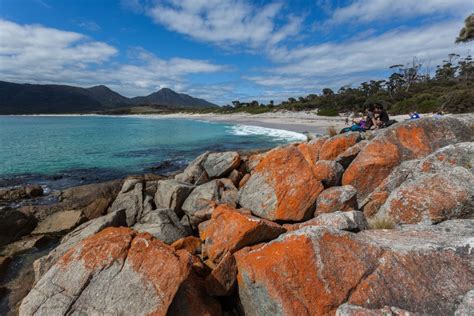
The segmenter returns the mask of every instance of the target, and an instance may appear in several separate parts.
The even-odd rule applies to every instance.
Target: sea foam
[[[257,135],[261,135],[278,138],[285,140],[296,141],[306,140],[308,138],[303,134],[291,131],[263,127],[246,125],[235,125],[230,127],[230,130],[233,135],[242,136]]]

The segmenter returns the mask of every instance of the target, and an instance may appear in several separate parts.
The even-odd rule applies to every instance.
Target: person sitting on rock
[[[365,110],[366,114],[365,123],[365,127],[364,127],[366,130],[370,130],[371,128],[376,126],[376,119],[374,113],[374,107],[373,105],[369,105]]]
[[[376,129],[380,128],[384,128],[389,126],[397,122],[396,120],[390,120],[388,113],[384,110],[383,105],[379,104],[376,104],[375,107],[374,111],[376,119]]]

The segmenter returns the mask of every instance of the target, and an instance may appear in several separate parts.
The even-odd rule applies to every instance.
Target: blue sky
[[[320,92],[325,87],[336,89],[343,85],[357,85],[365,80],[386,77],[390,65],[410,62],[416,56],[430,71],[451,52],[465,55],[474,49],[473,43],[456,45],[454,41],[465,17],[474,11],[474,1],[458,0],[397,0],[295,0],[291,1],[199,0],[0,0],[0,80],[19,82],[71,84],[86,87],[103,84],[127,96],[146,95],[163,87],[167,87],[221,104],[229,103],[233,100],[269,102]]]

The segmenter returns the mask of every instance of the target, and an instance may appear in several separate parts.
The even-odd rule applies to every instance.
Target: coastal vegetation
[[[474,111],[474,63],[471,55],[463,56],[456,54],[450,54],[442,63],[433,69],[428,61],[424,61],[414,58],[410,63],[393,65],[389,67],[392,72],[386,79],[376,79],[363,82],[357,87],[343,86],[337,91],[327,88],[322,89],[321,94],[311,94],[297,98],[293,97],[276,105],[271,101],[267,104],[261,104],[257,101],[247,102],[236,101],[219,109],[204,109],[205,112],[235,113],[244,112],[255,114],[279,110],[298,111],[310,111],[317,110],[319,115],[328,116],[336,116],[342,112],[360,111],[367,105],[373,103],[381,103],[391,114],[402,114],[414,111],[422,113],[442,111],[452,113],[465,113]]]

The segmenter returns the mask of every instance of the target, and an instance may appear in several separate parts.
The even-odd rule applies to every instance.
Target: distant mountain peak
[[[99,85],[88,88],[83,88],[64,85],[19,84],[15,83],[0,81],[0,114],[31,114],[54,113],[82,113],[89,112],[106,111],[129,106],[144,105],[156,105],[165,106],[168,108],[202,108],[215,107],[218,106],[205,100],[178,93],[169,88],[163,88],[147,96],[142,97],[128,98],[123,96],[104,85]]]

